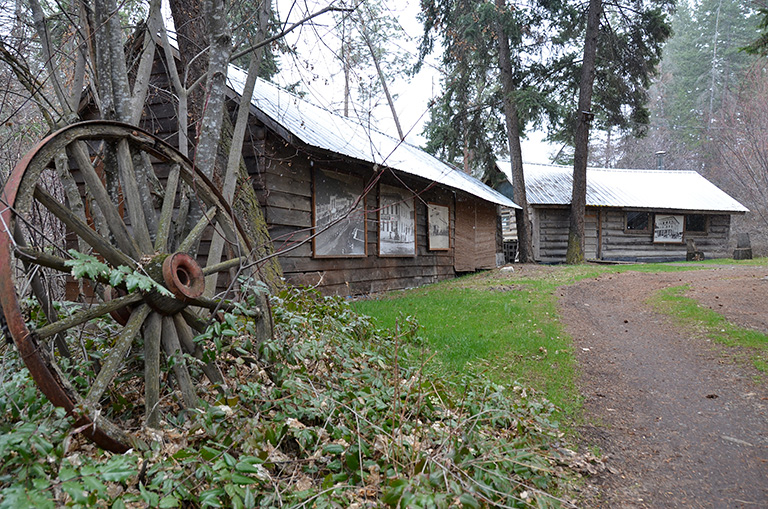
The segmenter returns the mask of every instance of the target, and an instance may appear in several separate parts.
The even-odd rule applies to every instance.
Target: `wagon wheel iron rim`
[[[210,290],[218,273],[242,268],[250,250],[245,234],[217,189],[189,160],[164,141],[136,127],[111,121],[95,121],[76,123],[46,137],[15,166],[0,196],[0,302],[12,337],[36,384],[52,403],[75,417],[75,429],[104,449],[121,453],[142,443],[133,432],[139,424],[157,428],[161,414],[198,405],[198,386],[227,386],[214,362],[205,361],[193,339],[205,314],[224,305],[223,299],[205,297],[206,279]],[[110,281],[109,274],[73,278],[68,247],[107,265],[113,275],[120,265],[124,273],[149,275],[156,287],[129,290],[125,282]],[[229,255],[223,263],[207,267],[195,253],[214,235],[224,236]],[[34,326],[23,310],[29,308],[46,317],[44,325]],[[130,411],[131,402],[125,401],[130,394],[144,400],[144,412]],[[165,351],[165,373],[160,368],[161,350]]]

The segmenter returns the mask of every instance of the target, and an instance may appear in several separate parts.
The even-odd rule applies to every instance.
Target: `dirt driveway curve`
[[[561,289],[560,314],[574,342],[582,373],[580,382],[588,423],[581,430],[586,442],[596,445],[606,457],[607,470],[590,480],[598,489],[583,502],[588,507],[682,507],[743,508],[768,507],[768,382],[756,383],[753,367],[731,363],[722,348],[691,332],[675,328],[667,318],[655,312],[644,302],[653,292],[667,286],[690,285],[690,296],[740,325],[768,332],[768,268],[723,266],[700,271],[653,274],[633,273],[603,276]]]

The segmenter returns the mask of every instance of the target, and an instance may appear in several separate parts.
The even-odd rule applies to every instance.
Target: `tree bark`
[[[251,258],[255,260],[268,259],[257,267],[261,279],[273,289],[282,287],[282,271],[273,251],[265,219],[242,159],[242,145],[250,109],[250,94],[246,88],[235,127],[225,111],[227,68],[232,51],[230,34],[226,18],[226,0],[175,1],[171,2],[174,21],[177,27],[184,27],[179,36],[179,46],[184,40],[190,52],[195,51],[195,57],[182,62],[182,73],[186,73],[186,83],[198,83],[206,77],[205,93],[201,94],[186,87],[187,107],[193,122],[199,126],[196,130],[199,134],[193,158],[197,167],[213,178],[215,184],[222,190],[244,229],[254,251]],[[259,14],[260,40],[253,43],[254,63],[249,70],[250,91],[255,82],[270,13],[265,5]],[[185,223],[192,226],[202,217],[202,210],[190,202],[190,211]],[[219,240],[214,239],[211,254],[214,259],[220,257],[224,247]],[[174,88],[183,89],[185,80],[174,78]],[[200,40],[209,42],[207,48],[202,47]]]
[[[192,127],[198,129],[198,122],[202,115],[203,94],[202,87],[197,86],[192,89],[191,85],[197,83],[205,74],[207,66],[207,60],[203,54],[208,41],[206,35],[206,27],[201,0],[169,0],[170,8],[175,27],[180,61],[179,72],[180,84],[184,87],[186,114],[184,120],[179,122],[186,124],[188,129]],[[178,137],[189,141],[190,132],[185,132]],[[190,148],[185,146],[181,153],[188,154]]]
[[[499,61],[500,75],[504,101],[504,108],[512,171],[513,198],[515,203],[522,208],[515,210],[516,224],[518,234],[519,256],[521,262],[533,262],[533,245],[529,211],[525,186],[520,139],[520,127],[517,106],[515,96],[516,88],[513,80],[509,40],[502,22],[498,21],[496,26],[499,49]],[[506,7],[504,0],[496,0],[496,7],[500,11]]]
[[[232,205],[238,217],[247,219],[246,228],[257,251],[253,258],[261,259],[274,253],[265,220],[252,186],[242,156],[242,148],[250,116],[250,98],[252,97],[263,57],[264,47],[260,47],[252,53],[246,81],[237,111],[235,124],[230,133],[231,124],[228,117],[224,119],[223,141],[230,140],[226,171],[222,188],[222,194],[225,200]],[[282,279],[282,270],[276,258],[270,258],[259,270],[264,281],[269,283],[274,289]],[[257,20],[259,37],[263,39],[268,29],[267,23],[271,15],[271,5],[265,1],[259,8]],[[224,238],[217,234],[212,240],[208,258],[208,265],[214,265],[220,261],[224,246]],[[217,276],[213,275],[206,281],[206,288],[212,292],[216,288],[215,281]],[[238,186],[241,191],[235,200]]]
[[[568,243],[565,263],[572,264],[584,263],[584,220],[586,205],[586,173],[590,127],[593,116],[591,105],[594,81],[597,44],[602,8],[602,0],[590,0],[587,17],[584,54],[580,78],[580,86],[578,106],[576,114],[576,127],[574,141],[575,146],[573,182]]]

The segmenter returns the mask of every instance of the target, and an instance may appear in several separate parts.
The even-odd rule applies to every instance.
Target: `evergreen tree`
[[[756,26],[755,13],[746,2],[735,0],[703,0],[690,8],[686,2],[681,2],[674,23],[675,35],[667,48],[665,65],[672,76],[665,113],[683,141],[697,145],[706,140],[706,131],[711,128],[724,98],[737,86],[754,59],[740,50],[754,37]]]
[[[422,58],[433,49],[436,40],[443,46],[444,92],[431,109],[431,117],[425,131],[429,139],[427,149],[450,162],[461,165],[469,173],[474,173],[493,185],[495,161],[497,155],[509,154],[512,160],[514,201],[523,208],[516,212],[521,261],[532,260],[531,238],[519,140],[530,123],[540,122],[543,116],[557,109],[541,92],[540,85],[546,74],[539,60],[548,41],[547,33],[561,6],[560,1],[540,0],[510,6],[503,0],[493,3],[474,0],[422,0],[422,11],[425,33],[421,46]]]
[[[592,0],[585,12],[583,3],[569,4],[565,15],[559,21],[559,34],[555,39],[562,43],[553,47],[557,52],[549,66],[551,70],[547,92],[558,99],[561,108],[553,123],[555,127],[551,139],[574,144],[574,167],[570,225],[567,259],[570,263],[579,263],[584,257],[584,217],[589,133],[593,127],[611,130],[615,127],[636,132],[649,121],[647,90],[661,58],[663,44],[671,33],[668,16],[674,5],[673,0],[635,1],[605,3]],[[578,106],[574,103],[578,93]]]
[[[620,165],[631,167],[648,167],[653,165],[653,153],[664,150],[667,154],[667,166],[675,168],[693,168],[708,173],[718,159],[718,148],[711,143],[717,132],[730,127],[722,124],[720,110],[733,99],[742,86],[744,78],[755,63],[755,58],[740,49],[754,40],[759,18],[758,12],[751,7],[752,3],[736,0],[703,0],[696,2],[680,1],[673,19],[673,36],[665,48],[661,65],[663,72],[654,81],[654,106],[648,139],[636,139],[633,133],[625,132],[621,143],[623,147]]]
[[[764,56],[768,55],[768,5],[764,0],[758,7],[758,14],[760,18],[758,26],[758,32],[759,30],[758,38],[752,41],[748,46],[744,48],[747,52]]]

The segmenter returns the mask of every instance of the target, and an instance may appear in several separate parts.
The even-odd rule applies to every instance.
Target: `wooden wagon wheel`
[[[227,303],[213,295],[218,275],[242,268],[250,249],[227,204],[209,181],[185,157],[159,139],[135,127],[105,120],[75,124],[48,136],[20,161],[10,176],[0,198],[0,300],[11,335],[34,380],[50,401],[76,417],[75,428],[105,449],[121,452],[139,444],[134,432],[143,426],[157,427],[161,419],[198,404],[201,390],[213,394],[226,388],[222,373],[193,340],[207,318]],[[214,235],[223,236],[226,255],[214,266],[201,262]],[[73,277],[73,256],[108,270]],[[131,405],[143,399],[145,405]]]

